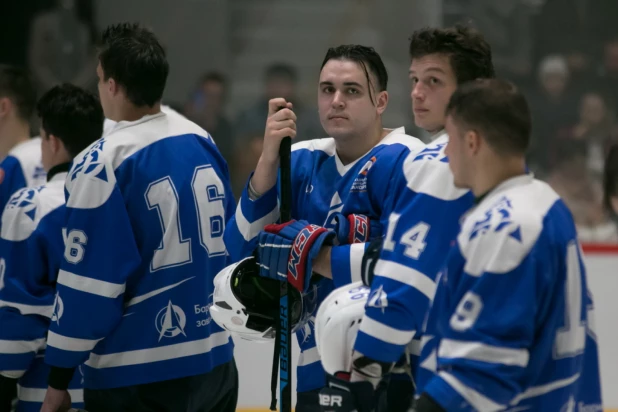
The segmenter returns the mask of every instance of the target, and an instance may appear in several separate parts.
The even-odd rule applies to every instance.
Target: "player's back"
[[[214,276],[229,263],[222,235],[228,218],[234,209],[227,166],[208,134],[193,123],[179,116],[159,113],[134,122],[119,122],[109,134],[78,155],[67,180],[67,207],[69,254],[58,282],[70,288],[59,287],[59,294],[72,293],[72,270],[80,279],[80,289],[95,293],[97,283],[104,279],[110,290],[102,293],[108,300],[96,311],[97,300],[84,296],[92,306],[90,322],[107,331],[94,348],[85,371],[87,387],[102,388],[113,384],[124,386],[209,372],[215,366],[232,360],[232,344],[229,335],[212,322],[208,309],[212,302]],[[77,337],[82,332],[70,331],[71,320],[67,319],[67,332]],[[107,305],[114,306],[113,316],[104,312]],[[112,301],[122,295],[122,308]],[[98,334],[94,329],[90,336]]]
[[[589,324],[592,299],[588,291],[583,261],[572,216],[558,195],[546,184],[526,175],[510,179],[488,194],[466,217],[456,243],[449,255],[429,317],[427,333],[438,337],[440,344],[437,354],[438,376],[469,403],[469,410],[499,410],[517,406],[517,410],[601,410],[601,402],[596,341]],[[429,383],[419,380],[419,390],[429,390],[430,396],[440,392],[435,379]],[[424,360],[431,364],[432,355],[428,355]]]
[[[35,137],[19,144],[12,148],[0,164],[1,171],[0,174],[0,210],[2,210],[13,193],[24,187],[31,187],[41,185],[45,183],[46,175],[42,165],[41,148],[41,137]]]

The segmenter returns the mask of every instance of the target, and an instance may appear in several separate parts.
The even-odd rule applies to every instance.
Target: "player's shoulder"
[[[37,228],[43,219],[51,213],[65,204],[64,187],[63,179],[59,180],[51,181],[46,184],[39,186],[23,188],[15,192],[9,200],[2,214],[2,223],[0,235],[3,239],[14,241],[19,241],[27,239]]]
[[[324,154],[328,156],[334,156],[336,152],[336,148],[335,139],[331,137],[326,138],[322,138],[302,141],[292,145],[291,150],[297,156],[311,156],[315,154]]]
[[[42,166],[41,143],[41,137],[34,137],[13,147],[9,152],[6,158],[3,160],[1,165],[4,173],[10,173],[10,169],[17,170],[21,170],[26,181],[26,186],[33,186],[43,184],[45,180],[46,173]]]
[[[40,162],[41,150],[41,137],[36,136],[24,142],[18,144],[10,150],[8,154],[15,157],[20,159],[25,158],[34,158]]]
[[[376,147],[377,148],[396,150],[407,149],[407,151],[414,151],[424,146],[424,143],[419,139],[413,136],[406,134],[404,126],[399,128],[391,129],[389,133],[380,141]]]
[[[438,199],[450,201],[458,199],[466,195],[470,191],[455,187],[453,176],[448,164],[448,159],[444,151],[448,142],[448,135],[443,133],[430,143],[425,144],[409,153],[403,163],[403,174],[405,177],[407,186],[412,192],[416,193],[425,194]]]
[[[484,198],[465,218],[457,241],[466,263],[465,272],[473,276],[480,276],[483,272],[500,273],[508,273],[520,265],[537,243],[546,225],[547,218],[556,204],[560,202],[559,195],[545,183],[537,180],[530,175],[523,175],[505,181]]]

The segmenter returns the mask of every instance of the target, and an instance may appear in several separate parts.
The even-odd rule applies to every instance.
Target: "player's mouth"
[[[420,115],[428,113],[429,111],[428,109],[420,108],[414,108],[413,111],[415,115]]]
[[[343,115],[332,115],[327,118],[330,120],[346,120],[349,118]]]

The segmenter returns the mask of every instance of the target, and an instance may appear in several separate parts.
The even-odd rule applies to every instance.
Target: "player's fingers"
[[[296,130],[288,127],[277,131],[273,133],[273,136],[278,137],[276,138],[282,139],[285,137],[291,137],[293,140],[296,136]]]
[[[271,116],[276,113],[282,108],[287,108],[288,103],[287,102],[284,98],[274,98],[270,100],[269,101],[269,105],[268,116]]]
[[[271,116],[273,120],[281,121],[289,119],[293,120],[297,120],[297,116],[296,115],[291,109],[287,108],[283,108]]]
[[[295,121],[290,119],[290,120],[277,121],[273,121],[271,125],[271,129],[274,130],[281,130],[286,128],[290,128],[296,130],[296,123]]]

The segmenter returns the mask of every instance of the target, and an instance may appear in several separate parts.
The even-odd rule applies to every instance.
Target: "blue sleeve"
[[[104,160],[97,168],[89,167],[85,170],[83,164],[75,165],[67,178],[66,244],[57,282],[57,297],[54,314],[59,321],[51,323],[45,361],[50,365],[62,367],[76,367],[88,359],[90,351],[115,328],[123,315],[124,295],[127,279],[137,268],[141,262],[132,227],[122,194],[117,184],[111,162]]]
[[[238,261],[252,254],[257,245],[258,234],[268,224],[276,223],[279,217],[278,196],[276,185],[256,200],[250,200],[248,192],[248,187],[251,176],[248,181],[239,201],[235,212],[229,221],[224,233],[224,239],[226,247],[230,255],[232,262]]]
[[[9,155],[0,163],[0,167],[4,172],[4,178],[0,184],[0,210],[3,210],[12,194],[13,194],[18,190],[27,186],[26,179],[20,163],[16,157]]]
[[[40,349],[44,348],[54,297],[53,282],[49,282],[48,271],[54,264],[48,253],[54,252],[41,229],[34,227],[35,223],[24,213],[29,209],[25,207],[14,207],[4,212],[3,219],[5,223],[0,240],[0,326],[0,374],[14,378],[21,377],[28,369]],[[61,241],[60,232],[57,240]]]

